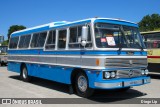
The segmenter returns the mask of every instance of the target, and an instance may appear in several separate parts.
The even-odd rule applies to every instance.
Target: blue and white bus
[[[127,21],[118,19],[104,18],[92,18],[83,20],[71,22],[64,21],[58,22],[54,22],[47,24],[31,28],[26,29],[12,33],[11,36],[8,51],[8,71],[18,72],[23,81],[30,81],[31,77],[37,77],[46,79],[58,82],[67,84],[70,86],[70,90],[75,90],[78,95],[82,97],[88,97],[92,95],[94,89],[115,89],[126,90],[133,86],[138,86],[150,83],[150,77],[147,76],[148,72],[147,67],[147,54],[146,49],[141,37],[138,29],[138,25],[132,22]]]

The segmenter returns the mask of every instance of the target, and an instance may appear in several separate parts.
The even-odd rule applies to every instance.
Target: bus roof
[[[143,32],[139,32],[143,35],[144,34],[151,34],[156,33],[160,33],[160,30],[156,30],[158,31],[151,31]]]
[[[13,36],[24,35],[29,34],[34,32],[38,32],[48,30],[52,28],[56,28],[68,26],[81,24],[84,23],[88,23],[92,21],[104,20],[109,22],[107,23],[121,24],[125,23],[130,26],[134,26],[138,27],[138,25],[136,23],[120,19],[112,18],[90,18],[88,19],[87,19],[76,21],[71,22],[65,21],[52,22],[50,23],[38,26],[29,28],[22,30],[14,32],[10,35],[12,35],[13,38]]]

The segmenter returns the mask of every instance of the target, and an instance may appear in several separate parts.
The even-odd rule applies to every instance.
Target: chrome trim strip
[[[94,86],[98,88],[115,88],[120,87],[125,87],[137,85],[141,85],[145,84],[150,83],[150,78],[143,78],[145,79],[133,80],[132,80],[124,82],[124,86],[123,86],[122,82],[124,81],[120,82],[112,83],[106,83],[94,82]]]
[[[132,58],[132,59],[137,58],[147,58],[147,56],[95,56],[89,55],[91,56],[87,55],[56,55],[57,54],[53,55],[45,55],[47,54],[43,55],[25,55],[18,54],[14,55],[7,55],[10,56],[30,56],[43,57],[77,57],[78,56],[78,57],[82,56],[82,58],[109,58],[107,59],[115,58],[113,59],[120,58],[124,58],[125,59],[133,57]]]
[[[19,63],[23,62],[28,63],[38,64],[51,65],[61,66],[72,67],[80,68],[93,69],[102,70],[100,69],[105,69],[105,67],[101,67],[89,66],[84,66],[80,65],[82,66],[76,65],[65,64],[53,63],[45,63],[39,62],[27,61],[13,60],[8,60],[8,62],[21,62]]]

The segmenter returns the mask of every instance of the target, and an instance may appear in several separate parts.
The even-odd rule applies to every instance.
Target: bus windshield
[[[138,28],[134,27],[126,26],[122,25],[118,25],[102,23],[96,23],[95,26],[95,34],[96,44],[98,48],[134,48],[141,49],[145,48],[141,38],[140,35]]]

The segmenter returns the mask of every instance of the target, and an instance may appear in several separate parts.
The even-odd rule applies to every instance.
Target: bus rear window
[[[14,37],[10,39],[10,41],[9,48],[12,49],[16,49],[18,44],[19,38],[20,37]]]

